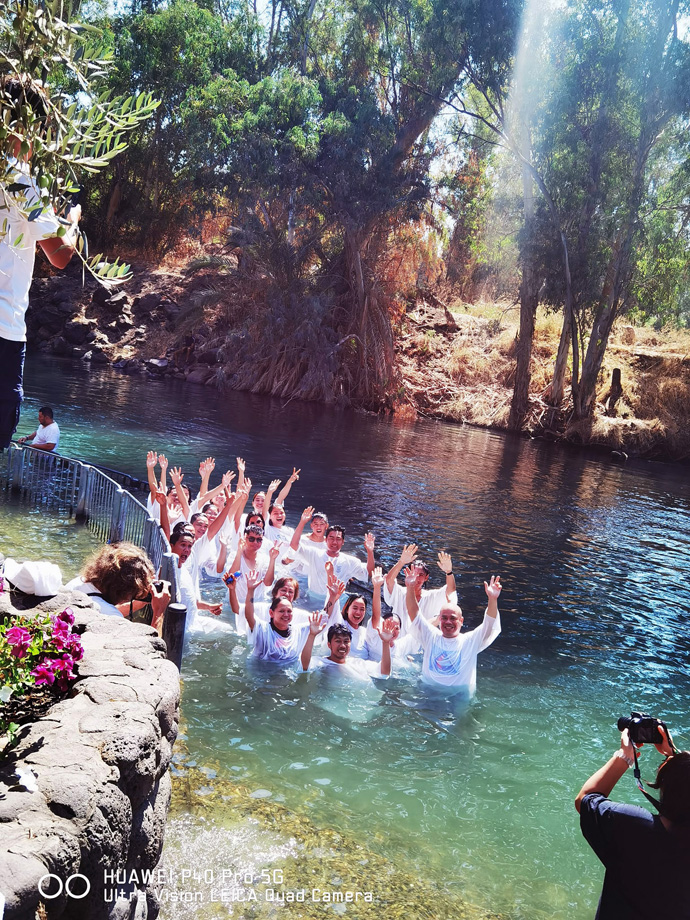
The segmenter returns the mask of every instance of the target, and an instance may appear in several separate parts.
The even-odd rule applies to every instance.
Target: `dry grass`
[[[633,326],[623,320],[613,330],[597,386],[597,404],[593,419],[566,426],[564,437],[577,444],[590,444],[635,455],[678,459],[690,456],[690,333],[682,330],[657,331]],[[410,404],[426,415],[497,428],[507,427],[515,366],[515,355],[519,310],[512,303],[468,304],[456,301],[450,304],[458,329],[430,335],[424,325],[425,311],[413,314],[407,332],[400,335],[397,347],[406,393],[400,404],[409,413]],[[549,410],[543,396],[551,381],[560,337],[562,316],[539,309],[536,319],[532,356],[530,427],[538,427],[548,418]],[[611,418],[606,412],[613,369],[620,368],[623,391]]]

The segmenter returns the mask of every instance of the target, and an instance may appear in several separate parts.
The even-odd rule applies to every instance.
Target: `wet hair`
[[[176,523],[171,533],[170,540],[171,547],[174,543],[175,544],[185,537],[190,537],[194,540],[196,540],[196,536],[191,524],[183,521]]]
[[[203,505],[201,513],[206,514],[209,510],[213,509],[218,510],[214,504],[215,503],[208,501],[210,502],[207,502]]]
[[[264,536],[264,528],[253,524],[246,527],[245,526],[244,535],[250,534]]]
[[[330,643],[335,636],[342,636],[347,637],[351,642],[352,636],[351,630],[341,624],[335,624],[328,628],[327,637],[327,643]]]
[[[395,619],[397,620],[402,630],[402,622],[401,617],[397,614],[390,611],[386,611],[388,612],[383,613],[381,617],[382,620]]]
[[[174,485],[170,485],[167,490],[166,495],[175,494],[176,496],[176,488]],[[181,487],[184,491],[188,500],[190,497],[190,492],[189,488],[185,484],[181,484]]]
[[[271,612],[275,611],[275,610],[279,603],[284,602],[289,603],[292,607],[292,602],[288,599],[277,595],[273,597],[269,608]]]
[[[52,420],[54,417],[52,408],[49,406],[44,406],[39,408],[39,412],[46,416]]]
[[[272,595],[273,599],[277,596],[277,592],[288,583],[292,583],[294,588],[293,602],[298,599],[300,587],[297,579],[289,576],[285,576],[276,581],[272,589]]]
[[[341,614],[342,617],[345,622],[349,623],[349,610],[353,603],[357,600],[362,600],[365,605],[365,612],[366,610],[366,599],[361,595],[349,595]]]
[[[123,542],[105,545],[89,558],[80,572],[84,580],[93,584],[105,600],[113,605],[146,596],[155,577],[154,568],[145,551],[129,542]]]
[[[322,519],[327,525],[328,523],[328,518],[326,514],[322,512],[315,512],[312,516],[311,520],[312,522],[316,519]]]
[[[345,531],[343,527],[339,525],[330,525],[326,531],[326,538],[333,532],[339,532],[344,540],[345,536]]]
[[[648,784],[653,788],[658,789],[660,793],[660,813],[674,825],[682,826],[684,834],[690,832],[690,752],[683,751],[670,756],[661,763],[657,772],[656,782]]]
[[[428,565],[424,562],[420,560],[416,560],[411,563],[413,569],[417,568],[422,569],[427,576],[429,576],[430,572]]]
[[[260,526],[263,530],[264,524],[264,519],[262,514],[258,512],[253,512],[248,514],[245,522],[245,528],[249,526]],[[248,523],[252,517],[258,518],[261,523],[259,524],[252,525]]]
[[[194,524],[199,518],[203,516],[206,517],[206,513],[202,510],[202,512],[198,512],[193,514],[190,519],[189,523]]]

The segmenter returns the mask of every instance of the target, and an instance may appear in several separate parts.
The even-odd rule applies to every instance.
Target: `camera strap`
[[[662,807],[660,801],[656,799],[646,792],[641,777],[641,773],[638,760],[638,755],[636,746],[633,743],[634,767],[634,776],[638,789],[660,814],[662,814]]]

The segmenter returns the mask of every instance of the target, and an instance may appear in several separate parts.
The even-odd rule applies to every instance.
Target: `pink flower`
[[[13,656],[19,658],[25,657],[27,649],[31,642],[31,634],[25,627],[13,626],[5,632],[5,637],[8,643],[11,647]]]
[[[37,666],[31,673],[31,674],[35,679],[36,686],[47,685],[47,684],[52,685],[55,680],[55,676],[53,668],[55,662],[51,660],[46,660]]]
[[[75,618],[72,609],[68,607],[63,611],[57,615],[57,620],[63,621],[67,623],[71,626],[74,624]]]

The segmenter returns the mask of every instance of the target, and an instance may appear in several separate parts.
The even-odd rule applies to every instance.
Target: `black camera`
[[[633,744],[638,745],[645,743],[659,744],[663,742],[664,738],[659,729],[662,727],[666,730],[666,724],[662,721],[645,713],[633,711],[629,717],[619,717],[617,724],[618,730],[621,731],[628,729],[630,740]]]

